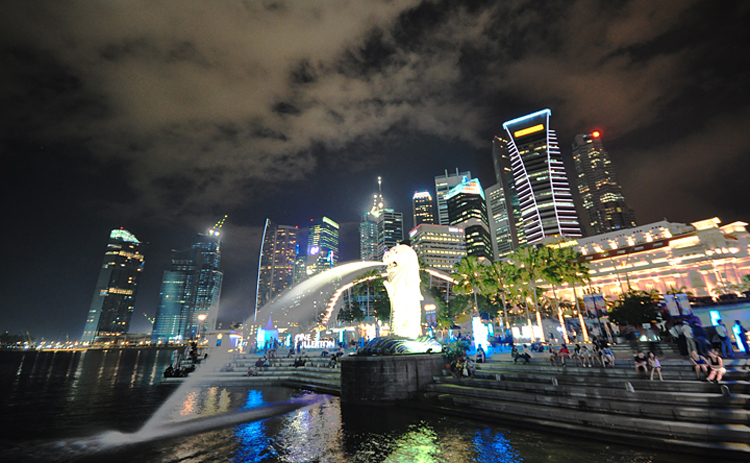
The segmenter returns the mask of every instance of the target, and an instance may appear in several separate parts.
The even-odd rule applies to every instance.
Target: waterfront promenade
[[[510,353],[494,354],[486,364],[480,364],[475,378],[453,378],[445,371],[411,398],[398,405],[492,422],[587,436],[594,439],[683,452],[711,454],[733,459],[750,459],[750,360],[743,358],[726,361],[727,373],[721,385],[697,380],[689,361],[683,359],[668,346],[663,344],[662,362],[664,381],[639,379],[634,369],[630,346],[615,346],[616,368],[568,366],[550,366],[548,353],[535,353],[530,365],[513,364]],[[216,372],[205,379],[218,384],[280,385],[333,394],[340,393],[340,369],[327,367],[328,360],[309,350],[307,366],[294,368],[292,358],[277,359],[274,366],[261,369],[253,376],[247,376],[247,368],[253,366],[258,355],[246,355],[235,358],[230,372]]]

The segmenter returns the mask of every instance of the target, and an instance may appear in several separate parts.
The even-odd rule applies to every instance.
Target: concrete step
[[[513,403],[488,399],[479,399],[432,392],[425,392],[416,398],[429,404],[427,408],[465,417],[485,419],[494,422],[512,423],[537,429],[541,427],[579,435],[584,434],[591,437],[620,442],[630,442],[662,449],[674,449],[683,452],[694,452],[744,460],[750,456],[750,427],[740,424],[725,424],[691,423],[652,419],[556,408],[538,405]]]
[[[563,386],[545,390],[550,394],[540,393],[530,394],[526,391],[514,391],[509,389],[495,388],[490,384],[484,384],[464,380],[462,384],[450,383],[432,384],[425,390],[452,395],[538,405],[576,410],[669,420],[702,423],[731,424],[750,424],[750,410],[738,407],[739,403],[719,395],[711,400],[711,407],[706,407],[707,403],[704,397],[699,400],[687,400],[686,394],[672,395],[637,391],[628,393],[624,391],[604,390],[602,394],[594,394],[591,388],[567,388]],[[741,405],[745,405],[750,396],[747,396]]]

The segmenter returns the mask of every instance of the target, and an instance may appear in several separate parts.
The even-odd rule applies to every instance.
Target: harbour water
[[[175,390],[176,384],[162,382],[162,373],[171,360],[170,350],[134,349],[79,352],[0,352],[0,454],[2,461],[47,462],[59,461],[158,462],[391,462],[613,462],[698,463],[704,458],[600,443],[583,434],[573,437],[513,427],[508,424],[466,420],[400,408],[369,408],[342,406],[337,397],[319,396],[310,392],[278,387],[253,388],[244,386],[201,386],[188,391],[174,413],[175,421],[252,409],[302,396],[313,399],[313,404],[290,412],[217,429],[179,434],[155,441],[115,446],[102,446],[103,437],[137,432]]]

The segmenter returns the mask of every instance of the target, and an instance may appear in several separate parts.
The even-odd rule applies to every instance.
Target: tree
[[[541,324],[541,315],[539,311],[536,282],[541,276],[542,267],[544,264],[540,256],[538,247],[534,246],[524,246],[515,250],[509,255],[509,259],[517,268],[518,283],[523,286],[527,286],[534,302],[534,308],[537,314],[539,327],[542,334],[542,340],[544,340],[543,330]],[[531,322],[529,318],[527,309],[527,320],[531,329]]]
[[[506,295],[511,296],[511,288],[516,269],[513,265],[504,261],[499,261],[491,264],[484,269],[484,278],[483,285],[488,294],[490,300],[496,304],[502,304],[502,310],[504,315],[506,327],[508,325],[507,302]]]
[[[342,322],[349,323],[363,320],[365,316],[361,309],[361,307],[353,293],[348,302],[339,312],[337,316],[337,319]]]
[[[484,265],[476,256],[467,256],[459,262],[455,264],[451,277],[455,282],[454,290],[455,294],[474,295],[475,310],[478,310],[477,294],[482,292],[482,287],[484,280]]]
[[[620,294],[609,314],[611,320],[619,325],[639,325],[643,323],[649,323],[654,320],[660,320],[661,316],[658,302],[654,300],[648,292],[637,290],[632,290]]]
[[[360,296],[365,296],[368,305],[364,307],[364,316],[374,316],[383,321],[388,321],[390,318],[390,300],[383,284],[384,278],[380,270],[370,270],[359,275],[355,280],[362,280],[352,288],[354,294]]]

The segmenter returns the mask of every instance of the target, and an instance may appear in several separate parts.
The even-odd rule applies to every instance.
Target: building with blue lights
[[[337,264],[339,255],[339,224],[325,216],[320,219],[314,220],[309,229],[307,248],[307,259],[306,272],[308,276],[314,275],[333,267]]]
[[[118,336],[128,333],[136,296],[138,283],[142,274],[144,263],[144,257],[141,251],[141,244],[133,234],[123,229],[116,229],[111,231],[94,293],[81,339],[81,343],[93,343],[97,336]]]
[[[174,251],[170,268],[164,272],[160,293],[160,297],[151,337],[152,342],[177,342],[200,337],[203,332],[216,329],[223,278],[223,273],[219,270],[220,258],[221,230],[226,216],[206,233],[195,235],[192,246],[188,251]]]
[[[550,236],[563,236],[578,237],[582,236],[577,214],[555,132],[550,126],[551,110],[546,109],[503,123],[509,139],[508,148],[515,187],[518,196],[524,234],[528,243],[536,242]]]
[[[490,260],[493,258],[491,236],[487,215],[486,197],[478,179],[471,179],[452,188],[445,196],[447,202],[450,226],[463,228],[466,245],[466,252],[468,256],[483,257]]]
[[[446,169],[444,175],[435,176],[434,180],[435,184],[437,211],[437,219],[436,223],[440,225],[450,225],[450,221],[448,213],[448,208],[447,201],[445,197],[448,192],[454,187],[471,179],[471,171],[460,172],[457,167],[455,174],[451,173],[450,175]]]

